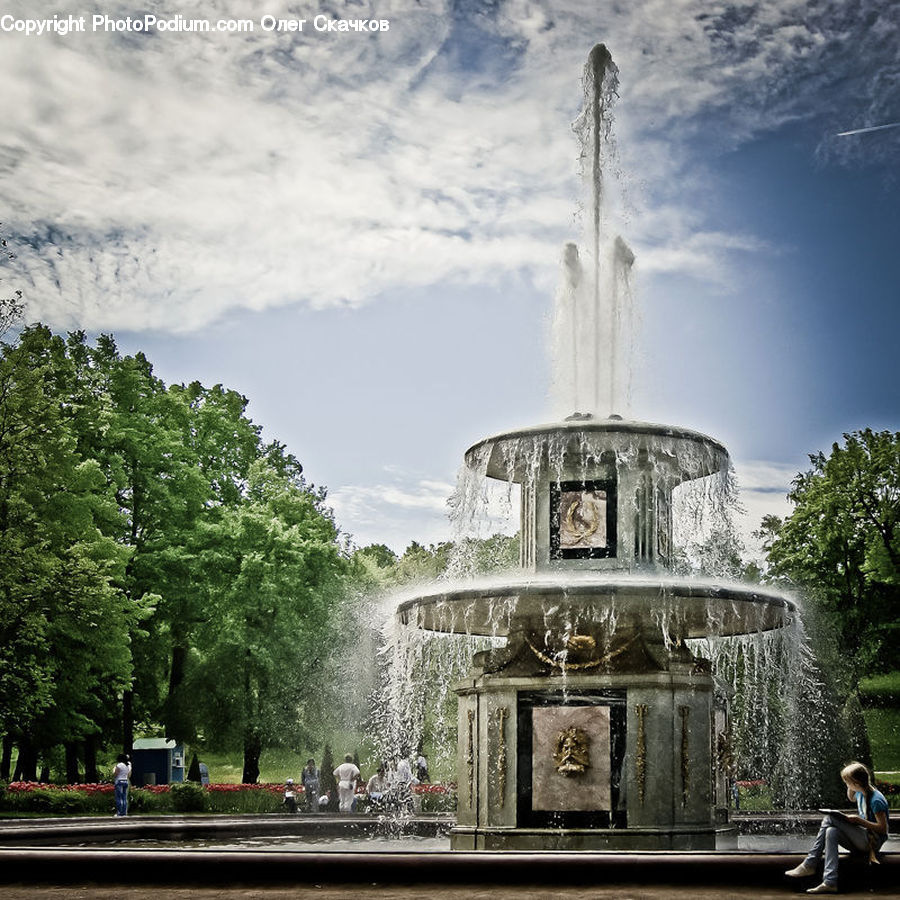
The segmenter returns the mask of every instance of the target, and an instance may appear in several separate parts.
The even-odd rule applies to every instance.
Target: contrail
[[[893,123],[847,131],[838,133],[836,136],[848,136],[861,134],[888,129],[900,127],[900,122]]]

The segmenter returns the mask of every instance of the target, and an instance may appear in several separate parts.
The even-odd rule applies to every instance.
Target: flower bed
[[[208,812],[217,813],[269,813],[282,811],[284,785],[280,783],[239,784],[223,783],[200,786],[192,781],[174,784],[154,785],[129,789],[129,811],[137,813]],[[110,783],[60,785],[34,782],[12,782],[4,788],[0,784],[0,811],[15,813],[44,813],[52,815],[86,815],[111,813],[113,806],[114,785]],[[445,812],[455,808],[455,785],[433,784],[412,785],[412,791],[422,797],[422,810],[426,812]],[[299,796],[304,793],[302,786],[298,785],[294,789]],[[365,786],[360,784],[356,793],[365,794]]]

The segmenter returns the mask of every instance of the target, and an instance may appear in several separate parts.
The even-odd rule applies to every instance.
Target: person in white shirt
[[[128,792],[129,780],[132,769],[126,754],[119,754],[113,772],[113,777],[115,797],[116,817],[123,817],[127,815],[128,801]]]
[[[352,812],[356,783],[361,775],[359,768],[354,764],[352,755],[348,754],[344,758],[344,762],[333,770],[333,774],[338,783],[339,809],[341,813]]]

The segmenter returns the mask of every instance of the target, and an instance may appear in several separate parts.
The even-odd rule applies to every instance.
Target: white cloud
[[[19,238],[19,260],[32,314],[60,327],[194,331],[240,306],[256,310],[300,301],[316,307],[364,303],[395,288],[446,282],[498,284],[506,273],[519,270],[545,288],[553,280],[561,242],[571,236],[576,146],[568,126],[577,111],[579,66],[593,39],[607,40],[621,69],[620,136],[623,169],[635,173],[628,231],[647,271],[677,272],[723,284],[730,253],[761,248],[753,235],[719,235],[703,223],[708,191],[694,141],[725,147],[797,117],[841,118],[841,127],[889,119],[900,72],[894,51],[900,31],[897,9],[871,0],[809,4],[803,0],[767,0],[741,5],[703,0],[651,0],[607,8],[601,17],[577,0],[506,0],[491,14],[479,3],[396,0],[374,4],[325,3],[323,12],[392,20],[387,34],[120,35],[0,36],[0,82],[4,87],[4,132],[0,147],[2,218]],[[219,1],[206,14],[260,18],[265,5]],[[842,146],[823,144],[823,154],[854,154],[847,138]],[[16,2],[7,10],[14,15],[35,15],[32,3]],[[55,5],[53,13],[82,12],[73,0]],[[111,3],[109,16],[134,12],[123,4]]]
[[[737,527],[752,557],[761,557],[760,543],[752,534],[759,528],[763,518],[768,515],[775,515],[782,519],[790,515],[793,508],[787,497],[793,479],[802,467],[788,463],[752,460],[734,462],[740,492],[739,496],[744,512],[738,518]]]
[[[400,554],[413,539],[423,544],[435,543],[450,539],[448,499],[454,488],[450,483],[409,474],[394,468],[384,473],[390,477],[388,481],[372,485],[345,484],[328,492],[328,503],[333,508],[338,523],[343,530],[350,533],[356,546],[364,546],[371,543],[385,543]]]

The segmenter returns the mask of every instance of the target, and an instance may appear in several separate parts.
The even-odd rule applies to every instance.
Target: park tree
[[[20,322],[25,308],[22,289],[16,289],[3,285],[4,277],[0,274],[0,338],[3,338],[12,327]],[[0,265],[5,265],[16,259],[16,255],[3,233],[3,223],[0,221]]]
[[[92,348],[82,332],[69,335],[66,349],[74,371],[68,405],[83,454],[99,460],[122,516],[115,538],[130,554],[121,587],[132,600],[154,597],[154,618],[131,635],[135,669],[132,688],[122,692],[122,743],[129,748],[135,720],[150,723],[161,722],[168,736],[183,740],[194,737],[190,703],[183,686],[194,631],[204,619],[205,590],[200,562],[214,534],[221,508],[239,502],[251,463],[260,453],[259,429],[244,415],[248,399],[219,385],[207,389],[199,383],[165,386],[144,355],[121,356],[111,335],[101,335]]]
[[[821,452],[810,456],[811,468],[794,479],[789,497],[795,508],[784,522],[769,517],[761,530],[772,576],[800,585],[837,634],[838,652],[852,664],[853,677],[900,668],[900,627],[897,616],[900,605],[900,433],[867,429],[844,435],[843,444],[834,443],[828,456]]]
[[[308,746],[327,712],[316,702],[326,661],[338,649],[346,633],[342,602],[348,568],[332,516],[324,505],[324,495],[305,484],[296,461],[276,445],[251,465],[246,489],[239,504],[222,510],[216,536],[206,553],[208,600],[205,622],[197,634],[196,654],[189,682],[202,732],[208,745],[243,751],[243,782],[254,783],[258,780],[260,755],[265,746]]]
[[[130,602],[118,588],[128,562],[128,553],[110,533],[110,524],[118,521],[118,511],[98,460],[82,455],[71,421],[66,384],[71,373],[63,341],[39,325],[24,329],[15,345],[3,345],[0,360],[0,602],[0,654],[0,718],[4,733],[4,767],[12,738],[19,744],[19,767],[24,777],[33,777],[39,748],[59,743],[73,744],[98,732],[98,694],[126,687],[131,678],[130,631],[146,612],[145,604]]]

